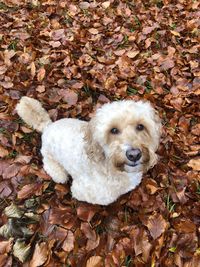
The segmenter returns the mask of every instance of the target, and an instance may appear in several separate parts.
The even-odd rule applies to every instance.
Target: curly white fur
[[[90,122],[81,121],[76,119],[62,119],[52,123],[48,114],[37,100],[23,96],[16,108],[20,117],[28,124],[39,131],[42,131],[42,146],[41,151],[43,158],[44,168],[56,183],[67,183],[69,173],[73,179],[71,190],[74,198],[94,204],[108,205],[113,202],[120,196],[135,188],[141,181],[143,172],[154,166],[157,160],[156,152],[159,142],[161,125],[159,119],[154,110],[148,102],[139,101],[137,102],[129,100],[125,101],[120,101],[107,104],[98,109],[95,115]],[[138,148],[142,153],[142,157],[133,163],[127,158],[126,151],[131,148]],[[117,128],[120,132],[114,135],[111,131],[112,128]],[[144,126],[144,130],[136,130],[139,124]]]

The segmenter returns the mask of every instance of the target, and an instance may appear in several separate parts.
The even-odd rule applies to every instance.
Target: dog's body
[[[18,114],[30,125],[37,130],[43,132],[42,137],[42,146],[41,151],[43,158],[44,168],[56,183],[65,183],[68,179],[68,174],[71,174],[73,180],[71,189],[72,196],[80,200],[95,204],[107,205],[113,202],[120,196],[135,188],[141,181],[143,172],[147,170],[155,164],[157,158],[155,152],[158,146],[160,133],[160,122],[149,103],[129,101],[120,101],[107,104],[100,108],[90,122],[81,121],[76,119],[62,119],[52,123],[47,113],[42,107],[38,101],[27,97],[23,97],[17,107]],[[146,125],[147,130],[141,129],[141,117],[143,118],[142,122],[149,121]],[[134,112],[138,112],[137,116]],[[137,131],[135,127],[138,127]]]

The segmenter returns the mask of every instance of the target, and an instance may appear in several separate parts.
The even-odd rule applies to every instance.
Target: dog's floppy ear
[[[84,138],[86,152],[91,161],[92,160],[97,162],[101,162],[105,159],[105,155],[101,146],[96,139],[94,134],[96,130],[96,119],[95,117],[91,119],[91,120],[87,125],[87,126],[85,129],[85,134]]]

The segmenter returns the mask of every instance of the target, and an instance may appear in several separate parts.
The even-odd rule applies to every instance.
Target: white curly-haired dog
[[[89,122],[68,118],[61,119],[53,123],[48,114],[37,100],[27,97],[22,97],[16,108],[19,115],[24,121],[38,131],[42,132],[42,145],[41,152],[43,156],[44,169],[52,178],[56,183],[66,183],[70,174],[73,180],[71,188],[72,196],[79,200],[95,204],[107,205],[113,202],[120,196],[135,188],[141,181],[143,172],[145,172],[156,164],[157,160],[156,151],[158,147],[159,143],[161,128],[160,120],[155,111],[148,102],[127,100],[114,102],[106,104],[99,108],[94,116]]]

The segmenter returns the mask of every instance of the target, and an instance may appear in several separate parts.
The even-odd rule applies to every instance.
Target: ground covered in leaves
[[[45,266],[85,266],[89,267],[112,266],[161,266],[200,267],[200,179],[197,172],[200,170],[199,145],[200,125],[198,120],[200,87],[199,46],[200,3],[196,0],[139,0],[131,1],[127,0],[89,1],[47,0],[37,1],[6,0],[0,2],[0,185],[0,266],[24,266],[28,267]],[[53,120],[65,117],[79,118],[88,120],[96,108],[106,102],[121,99],[149,99],[162,117],[163,129],[162,139],[158,153],[160,157],[159,163],[145,175],[142,183],[136,190],[122,197],[115,203],[107,207],[90,205],[71,198],[69,185],[57,185],[43,172],[40,151],[40,136],[21,121],[14,110],[16,105],[22,95],[34,97],[42,102]]]

